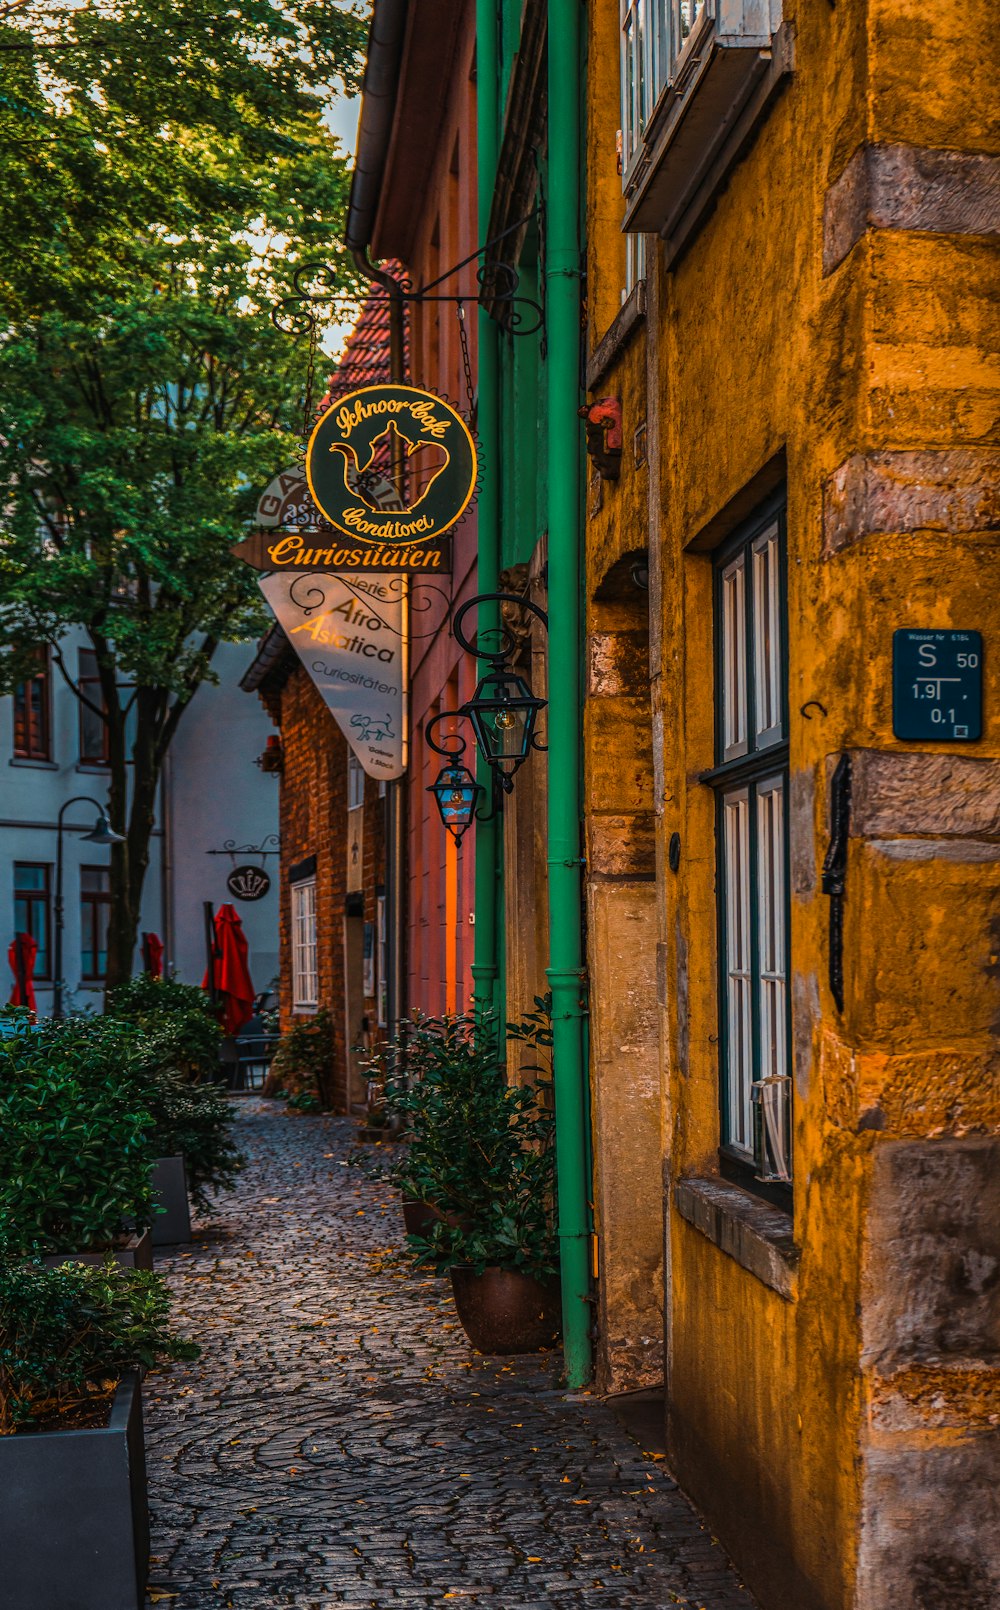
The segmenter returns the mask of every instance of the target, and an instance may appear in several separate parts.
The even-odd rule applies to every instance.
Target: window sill
[[[664,97],[660,116],[655,114],[645,135],[643,156],[627,189],[624,230],[629,233],[660,233],[665,243],[666,266],[670,268],[697,233],[733,169],[748,148],[773,99],[793,67],[791,32],[784,24],[769,42],[720,34],[713,28]]]
[[[738,1264],[786,1300],[794,1300],[797,1294],[800,1252],[794,1241],[791,1216],[779,1208],[761,1201],[739,1187],[715,1178],[688,1178],[676,1182],[674,1189],[674,1204],[681,1217]]]
[[[41,769],[51,771],[57,771],[61,769],[58,763],[51,760],[34,759],[26,757],[11,757],[9,761],[9,765],[16,768],[35,769]]]
[[[316,1015],[319,1009],[317,1004],[311,1005],[297,1004],[292,1006],[292,1014],[301,1016],[310,1015]]]
[[[586,384],[588,390],[594,390],[624,353],[636,328],[646,318],[646,285],[644,280],[638,280],[634,286],[594,351],[587,365]]]
[[[107,774],[110,770],[110,762],[84,761],[79,761],[75,768],[78,773],[93,774]]]

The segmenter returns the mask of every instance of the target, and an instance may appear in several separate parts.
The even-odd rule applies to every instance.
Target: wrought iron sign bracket
[[[393,279],[393,290],[373,286],[368,295],[368,306],[396,304],[407,306],[428,303],[452,303],[462,315],[466,303],[477,303],[487,308],[500,326],[510,336],[530,336],[544,330],[544,308],[536,299],[520,294],[520,277],[515,266],[492,255],[498,246],[539,216],[536,208],[429,283],[415,287],[409,278]],[[328,263],[309,262],[301,264],[291,277],[295,293],[285,297],[272,309],[271,319],[277,328],[289,334],[315,334],[327,321],[327,314],[336,309],[356,311],[358,301],[337,291],[338,277],[336,269]],[[441,290],[446,283],[478,260],[475,286],[459,292]],[[313,312],[313,304],[325,311]]]
[[[270,856],[280,856],[280,842],[278,834],[272,834],[265,837],[259,845],[251,844],[239,844],[234,840],[226,840],[222,849],[211,849],[203,853],[213,856],[228,855],[234,867],[236,855],[251,855],[259,857],[263,860]]]

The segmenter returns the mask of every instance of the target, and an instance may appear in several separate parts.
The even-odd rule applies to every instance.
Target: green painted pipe
[[[497,326],[481,306],[478,311],[478,391],[477,430],[482,456],[482,486],[477,505],[477,592],[496,592],[500,567],[499,351]],[[475,928],[472,972],[474,1005],[479,1012],[501,1014],[498,996],[498,919],[499,915],[500,823],[496,820],[478,823],[475,830]],[[486,243],[498,161],[498,18],[495,0],[476,0],[477,161],[478,242]],[[492,799],[492,770],[480,754],[477,764],[477,779],[485,789],[484,800]],[[497,605],[481,606],[477,626],[481,631],[499,620]]]
[[[586,982],[582,955],[581,766],[581,574],[582,476],[580,426],[580,172],[581,168],[579,0],[548,0],[548,183],[545,275],[546,285],[548,464],[548,810],[549,980],[552,996],[553,1053],[564,1354],[567,1385],[580,1388],[591,1374],[589,1242],[588,1098],[585,1047]]]

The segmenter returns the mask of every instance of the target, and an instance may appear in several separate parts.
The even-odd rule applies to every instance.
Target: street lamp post
[[[112,829],[106,809],[89,796],[74,796],[62,805],[57,816],[57,846],[56,885],[54,905],[53,1004],[52,1019],[61,1020],[63,1016],[62,942],[64,922],[63,881],[63,850],[64,814],[69,807],[77,803],[88,803],[98,810],[98,818],[92,831],[81,834],[83,841],[107,845],[123,842],[125,837]]]

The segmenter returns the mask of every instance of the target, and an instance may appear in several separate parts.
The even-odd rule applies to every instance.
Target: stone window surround
[[[676,1181],[673,1188],[673,1203],[681,1218],[763,1284],[790,1302],[797,1297],[800,1250],[794,1240],[792,1215],[734,1184],[717,1177],[686,1177]]]

